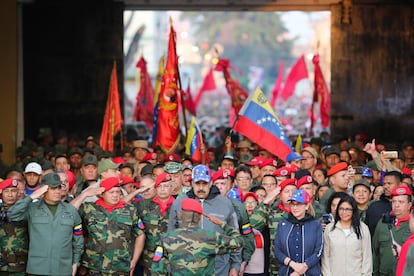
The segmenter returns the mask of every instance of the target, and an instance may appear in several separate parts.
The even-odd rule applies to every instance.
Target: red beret
[[[105,192],[110,190],[114,187],[120,187],[120,182],[118,178],[116,177],[110,177],[101,182],[100,187],[106,188],[105,189],[104,193]]]
[[[76,182],[76,178],[74,174],[74,173],[69,170],[65,170],[65,174],[67,175],[69,185],[69,189],[72,189]]]
[[[148,153],[143,157],[142,161],[156,160],[157,158],[157,154],[154,152],[150,152]]]
[[[155,183],[154,187],[157,188],[161,183],[170,181],[171,179],[168,173],[164,172],[157,176],[157,177],[155,181]]]
[[[122,174],[121,179],[121,185],[129,184],[134,182],[134,179],[132,177],[124,176]]]
[[[264,161],[260,164],[259,165],[260,168],[263,168],[265,166],[270,166],[277,167],[277,161],[274,159],[270,158],[268,159],[262,160]]]
[[[311,176],[307,175],[306,175],[302,177],[297,181],[297,188],[299,189],[302,185],[309,184],[313,184],[313,178]]]
[[[279,185],[282,191],[285,188],[286,186],[291,185],[297,186],[296,181],[296,179],[289,178],[291,179],[287,179],[281,182]]]
[[[165,162],[172,161],[176,162],[180,162],[180,156],[174,153],[170,153],[172,154],[167,154],[164,159],[163,161]]]
[[[292,168],[286,167],[282,167],[278,169],[273,173],[274,176],[279,177],[290,177],[292,172],[291,169]]]
[[[228,176],[234,177],[234,171],[230,169],[221,169],[217,171],[213,174],[212,180],[213,182],[219,179],[227,179]]]
[[[197,200],[189,198],[187,198],[182,201],[182,210],[187,211],[192,211],[197,213],[202,214],[202,207],[200,203]]]
[[[260,166],[263,162],[265,159],[263,157],[259,156],[255,157],[251,160],[252,161],[246,163],[246,165],[253,166]]]
[[[119,157],[113,157],[112,160],[115,164],[124,164],[126,163],[126,159],[125,161],[122,157],[117,156]]]
[[[0,190],[3,190],[7,188],[13,187],[17,187],[18,183],[19,182],[15,179],[11,178],[5,180],[0,183]]]
[[[411,175],[411,170],[409,168],[405,167],[402,169],[402,174],[409,175]]]
[[[412,196],[412,192],[410,188],[404,185],[403,186],[399,186],[395,188],[391,191],[391,195],[392,197],[394,196],[407,195]]]
[[[248,192],[244,194],[243,193],[242,199],[243,203],[248,197],[253,197],[257,203],[259,201],[258,198],[258,196],[253,192]]]
[[[335,165],[327,172],[327,176],[331,176],[339,172],[344,170],[348,170],[348,164],[345,162],[341,162]]]

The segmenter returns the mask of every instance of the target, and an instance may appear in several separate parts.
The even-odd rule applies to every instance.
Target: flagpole
[[[185,128],[185,141],[187,138],[187,134],[188,130],[187,123],[186,115],[184,105],[183,93],[181,92],[182,90],[182,86],[180,74],[178,65],[178,61],[176,62],[175,62],[179,88],[179,92],[181,95],[180,99],[182,108],[183,120]],[[173,22],[171,17],[170,15],[169,22],[170,20],[170,24],[171,28],[173,26]],[[174,43],[176,46],[176,35],[174,35]]]

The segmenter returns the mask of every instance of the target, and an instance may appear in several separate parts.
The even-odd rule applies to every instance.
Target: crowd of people
[[[414,165],[414,142],[407,141],[398,146],[377,144],[364,135],[334,140],[325,135],[306,140],[297,151],[292,150],[284,160],[244,137],[240,137],[227,133],[202,146],[204,157],[202,163],[197,164],[178,147],[176,152],[167,154],[159,147],[152,148],[147,140],[139,137],[123,141],[123,148],[113,152],[103,151],[94,137],[88,136],[85,141],[69,140],[67,136],[51,139],[46,136],[35,142],[26,141],[17,151],[15,164],[1,167],[0,247],[0,275],[231,275],[323,275],[327,276],[348,275],[414,275],[414,214],[412,208]]]

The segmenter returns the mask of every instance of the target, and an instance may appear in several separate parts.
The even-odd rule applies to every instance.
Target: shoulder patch
[[[242,227],[242,234],[245,235],[252,233],[252,228],[250,224],[251,223],[246,223],[248,224],[244,224]]]
[[[145,226],[141,219],[142,218],[139,218],[137,223],[137,227],[142,230],[146,229],[145,228]]]
[[[154,254],[153,261],[155,262],[159,262],[161,259],[163,255],[163,248],[161,246],[157,246],[157,247]]]
[[[83,235],[83,231],[82,224],[77,224],[79,225],[74,226],[73,230],[73,234],[77,236],[79,236]]]

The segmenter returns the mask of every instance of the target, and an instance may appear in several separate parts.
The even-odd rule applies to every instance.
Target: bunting
[[[101,133],[99,143],[103,150],[108,151],[114,151],[114,137],[122,128],[123,121],[121,113],[119,96],[117,76],[116,66],[116,62],[114,60],[110,79],[110,83],[103,124]]]

